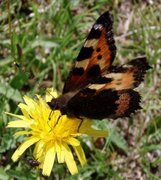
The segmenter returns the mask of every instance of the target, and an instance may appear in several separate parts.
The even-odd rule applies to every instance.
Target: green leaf
[[[17,73],[15,77],[14,75],[14,77],[10,83],[11,86],[15,89],[21,89],[24,84],[28,81],[29,77],[30,76],[26,73],[22,72],[18,72],[18,75]]]
[[[4,170],[5,169],[0,168],[0,179],[3,180],[9,180],[9,177]]]
[[[41,38],[42,39],[37,39],[31,44],[30,48],[34,48],[39,46],[47,48],[51,48],[59,46],[58,44],[50,40],[45,39]]]
[[[126,141],[115,129],[111,129],[113,130],[110,130],[109,134],[109,138],[111,142],[112,142],[118,147],[124,151],[127,152],[128,150],[128,146]]]
[[[11,100],[18,102],[22,101],[22,97],[19,91],[17,90],[16,90],[9,85],[5,83],[0,83],[0,94],[1,94],[5,96],[9,99],[13,99]]]

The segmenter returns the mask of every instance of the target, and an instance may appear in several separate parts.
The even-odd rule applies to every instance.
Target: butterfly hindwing
[[[67,93],[67,92],[76,90],[86,86],[88,84],[94,79],[104,73],[111,65],[115,57],[116,53],[116,49],[115,42],[113,36],[112,25],[113,23],[112,18],[108,11],[106,12],[98,18],[96,22],[93,26],[86,40],[84,45],[81,50],[76,60],[75,66],[72,69],[66,81],[64,86],[63,93]]]
[[[138,109],[140,109],[140,104],[139,106],[140,101],[140,97],[139,93],[133,90],[129,89],[116,91],[111,89],[107,90],[103,90],[98,93],[97,94],[95,90],[88,89],[88,88],[81,91],[72,98],[69,102],[67,106],[68,110],[69,113],[73,114],[78,117],[84,116],[90,118],[95,119],[112,118],[114,119],[120,117],[127,117],[132,113],[133,113]]]

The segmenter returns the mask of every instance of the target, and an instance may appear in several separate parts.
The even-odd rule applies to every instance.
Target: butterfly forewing
[[[144,76],[147,70],[150,68],[145,57],[142,57],[132,60],[126,64],[117,67],[117,66],[110,67],[110,68],[107,72],[107,74],[105,74],[97,79],[94,83],[88,86],[88,88],[97,90],[97,94],[100,91],[107,89],[121,90],[128,89],[133,89],[137,87],[144,79]]]
[[[86,40],[84,45],[80,51],[80,52],[76,60],[75,66],[72,69],[66,82],[64,87],[63,92],[64,93],[85,87],[88,84],[92,82],[99,76],[102,74],[109,68],[113,61],[115,57],[116,53],[116,49],[115,42],[113,36],[112,25],[113,23],[112,18],[108,11],[106,12],[98,18],[96,22],[93,26]]]

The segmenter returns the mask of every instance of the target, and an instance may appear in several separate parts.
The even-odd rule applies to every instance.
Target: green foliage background
[[[0,150],[0,179],[6,180],[11,179],[107,179],[142,179],[161,179],[161,90],[161,1],[157,0],[136,0],[130,1],[122,0],[72,0],[68,1],[64,0],[36,0],[32,1],[18,0],[5,1],[0,1],[0,114],[0,141],[1,145]],[[144,82],[138,89],[142,96],[142,110],[138,112],[130,118],[113,121],[99,121],[95,122],[95,127],[109,130],[109,136],[105,139],[93,139],[86,137],[81,140],[89,163],[85,167],[79,168],[80,174],[71,177],[64,165],[55,164],[53,170],[51,177],[47,178],[42,176],[40,171],[29,166],[27,160],[32,157],[32,150],[26,152],[19,162],[13,163],[10,158],[15,150],[23,140],[22,138],[16,139],[13,135],[16,130],[4,128],[11,119],[4,112],[20,113],[17,104],[23,101],[22,98],[25,94],[33,98],[35,93],[43,95],[46,88],[52,86],[61,92],[65,78],[66,78],[73,61],[76,57],[92,25],[98,16],[109,9],[114,17],[114,28],[117,51],[116,63],[123,63],[144,53],[152,67],[148,72]]]

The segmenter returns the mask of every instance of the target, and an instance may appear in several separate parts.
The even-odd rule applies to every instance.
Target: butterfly
[[[120,66],[113,66],[112,64],[115,58],[116,54],[116,50],[115,41],[113,35],[113,19],[110,13],[107,11],[98,18],[92,28],[84,44],[79,53],[74,66],[73,66],[65,83],[62,94],[59,98],[53,98],[48,104],[52,110],[60,110],[62,114],[65,114],[70,117],[86,117],[92,119],[98,119],[111,118],[115,119],[121,117],[128,117],[137,110],[141,108],[140,103],[141,97],[138,92],[134,90],[144,80],[144,76],[146,72],[150,67],[147,61],[146,57],[139,57],[130,61],[127,63]]]

